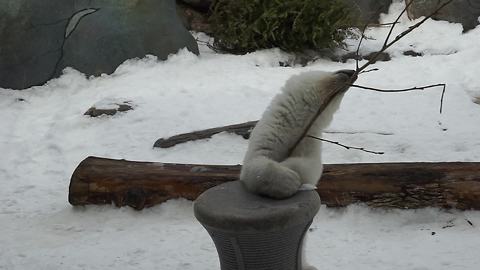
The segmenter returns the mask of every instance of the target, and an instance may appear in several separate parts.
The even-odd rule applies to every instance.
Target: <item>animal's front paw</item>
[[[269,175],[268,180],[268,184],[264,185],[265,189],[261,191],[262,194],[271,197],[281,199],[287,198],[293,196],[298,190],[301,185],[300,176],[294,171],[286,167],[282,166],[277,163],[272,163],[267,166],[266,171],[268,171],[267,175]]]

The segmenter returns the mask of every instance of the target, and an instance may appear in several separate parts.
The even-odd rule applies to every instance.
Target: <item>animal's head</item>
[[[313,72],[305,76],[309,76],[312,80],[311,82],[315,85],[316,89],[321,92],[320,94],[325,100],[329,100],[338,94],[344,93],[357,78],[356,74],[354,70],[341,70],[333,72]]]
[[[354,70],[350,70],[344,69],[346,70],[339,70],[335,72],[326,73],[329,74],[323,78],[322,79],[322,80],[328,87],[330,89],[336,94],[337,93],[345,92],[349,87],[357,78],[356,74]]]
[[[341,70],[334,72],[334,76],[336,77],[336,82],[337,86],[343,90],[341,91],[346,91],[349,87],[352,84],[356,81],[357,77],[355,70],[351,70],[345,69],[346,70]]]

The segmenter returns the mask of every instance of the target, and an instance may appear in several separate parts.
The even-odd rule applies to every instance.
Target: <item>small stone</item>
[[[474,99],[474,103],[479,104],[480,106],[480,97],[475,97]]]
[[[408,51],[403,52],[403,55],[408,56],[418,57],[419,56],[423,56],[423,53],[420,53],[412,50],[408,50]]]
[[[125,112],[131,110],[133,110],[133,106],[130,101],[126,101],[120,102],[112,101],[107,99],[107,100],[102,101],[94,105],[85,112],[84,115],[88,115],[92,117],[97,117],[103,115],[110,115],[110,116],[114,115],[119,112]]]
[[[377,62],[378,61],[390,61],[391,59],[390,55],[388,53],[384,52],[381,52],[377,57],[376,54],[377,54],[376,52],[372,52],[363,58],[370,61],[372,59],[376,56],[376,57],[375,61],[372,62],[372,64]]]

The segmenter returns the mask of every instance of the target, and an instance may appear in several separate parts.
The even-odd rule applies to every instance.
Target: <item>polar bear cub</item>
[[[322,130],[329,125],[335,112],[338,108],[343,97],[350,84],[355,80],[354,70],[342,70],[335,72],[311,71],[292,76],[283,87],[281,93],[275,97],[252,132],[242,168],[240,178],[248,190],[254,193],[280,199],[289,197],[296,193],[302,184],[316,185],[321,176],[323,167],[321,162],[320,141],[304,135],[320,136]],[[313,121],[313,125],[309,125]]]

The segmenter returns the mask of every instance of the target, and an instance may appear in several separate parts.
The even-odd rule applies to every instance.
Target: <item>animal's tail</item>
[[[242,167],[240,179],[249,191],[262,195],[274,198],[281,199],[289,197],[296,193],[301,185],[301,180],[299,174],[291,169],[277,162],[265,157],[257,157],[246,162]]]

